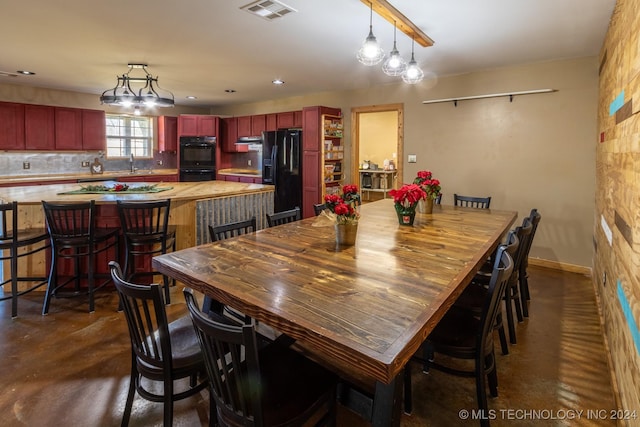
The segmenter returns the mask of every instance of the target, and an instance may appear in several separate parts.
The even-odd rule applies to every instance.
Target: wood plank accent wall
[[[209,235],[208,226],[213,224],[213,226],[250,219],[252,216],[256,216],[258,230],[262,229],[267,227],[266,218],[266,213],[274,213],[274,197],[272,192],[263,192],[259,193],[252,193],[244,195],[237,195],[196,201],[196,245],[207,243],[211,241]]]
[[[640,199],[640,117],[638,113],[640,105],[640,0],[618,0],[611,19],[608,31],[600,56],[600,81],[598,116],[599,135],[593,140],[596,147],[596,203],[594,237],[595,254],[593,281],[601,306],[606,339],[610,348],[612,365],[619,395],[620,409],[640,410],[640,320]],[[627,425],[636,425],[637,420],[627,421]]]

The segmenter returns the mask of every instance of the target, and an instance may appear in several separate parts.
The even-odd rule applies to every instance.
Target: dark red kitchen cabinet
[[[283,112],[277,114],[277,125],[278,129],[289,128],[293,128],[294,126],[294,112]]]
[[[83,134],[82,130],[83,126],[82,115],[82,110],[73,108],[54,107],[55,121],[55,150],[80,150],[83,148],[82,139]]]
[[[223,130],[221,137],[222,140],[221,145],[222,150],[226,152],[236,152],[235,144],[238,138],[237,125],[237,117],[231,117],[223,119],[224,125],[222,126]]]
[[[54,107],[48,106],[26,104],[24,109],[25,113],[24,117],[25,131],[25,148],[28,150],[51,150],[55,149],[55,113]]]
[[[96,110],[82,109],[82,150],[106,150],[106,113],[102,110]]]
[[[251,116],[241,116],[237,118],[237,138],[252,136]]]
[[[178,119],[178,136],[218,136],[219,119],[217,116],[203,115],[180,115]]]
[[[273,131],[277,130],[277,114],[273,113],[266,115],[266,119],[265,130],[268,131]]]
[[[261,136],[262,132],[266,130],[266,115],[262,114],[256,115],[251,116],[251,136]]]
[[[7,150],[21,150],[25,148],[24,121],[24,105],[15,103],[0,102],[0,149]]]
[[[158,116],[158,152],[177,152],[178,128],[178,118],[169,116]]]
[[[296,128],[301,128],[302,126],[302,111],[300,110],[298,111],[294,111],[293,114],[294,118],[293,127]]]

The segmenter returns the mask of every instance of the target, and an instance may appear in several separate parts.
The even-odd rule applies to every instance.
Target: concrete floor
[[[120,424],[129,380],[130,358],[129,341],[123,314],[116,312],[117,300],[115,292],[103,291],[96,298],[97,312],[88,314],[86,298],[53,299],[49,316],[40,316],[43,293],[34,293],[20,298],[18,319],[10,320],[10,302],[0,303],[0,359],[2,363],[0,384],[0,426],[116,426]],[[533,267],[530,272],[532,297],[529,319],[518,325],[518,344],[510,348],[511,354],[503,357],[498,349],[499,398],[489,400],[495,426],[615,426],[615,421],[597,419],[589,412],[616,408],[591,280],[581,275]],[[414,366],[414,410],[412,415],[402,415],[401,426],[475,426],[479,423],[459,416],[476,408],[474,379],[459,378],[435,371],[426,376]],[[203,393],[175,404],[175,426],[208,425],[208,396]],[[153,426],[162,424],[162,405],[148,402],[136,396],[130,426]],[[339,409],[338,426],[363,426],[368,425],[344,407]],[[172,289],[172,305],[168,307],[170,317],[182,314],[186,309],[178,286]]]

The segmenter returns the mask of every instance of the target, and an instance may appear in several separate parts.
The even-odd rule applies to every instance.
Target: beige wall
[[[440,78],[413,86],[400,83],[347,92],[322,93],[276,101],[212,109],[212,113],[238,115],[294,110],[311,105],[323,105],[342,108],[345,119],[345,143],[350,146],[350,111],[352,107],[399,103],[404,103],[404,160],[404,181],[410,181],[418,170],[429,168],[442,183],[445,203],[452,203],[453,193],[493,197],[492,208],[518,210],[518,223],[536,206],[542,214],[543,218],[531,252],[532,257],[587,267],[591,266],[594,197],[596,121],[598,78],[598,59],[593,57],[547,62]],[[459,102],[456,108],[452,103],[424,105],[423,100],[528,90],[544,88],[558,89],[555,93],[515,97],[512,103],[507,97]],[[407,154],[417,154],[418,163],[406,164]]]

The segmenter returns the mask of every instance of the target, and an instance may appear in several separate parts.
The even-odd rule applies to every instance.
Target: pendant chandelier
[[[414,55],[414,45],[415,41],[412,39],[412,48],[411,59],[408,64],[406,69],[402,75],[403,82],[410,84],[414,84],[418,83],[422,81],[424,77],[424,73],[415,60]]]
[[[394,20],[394,39],[393,48],[388,57],[383,64],[382,68],[384,73],[389,76],[401,76],[405,71],[407,67],[406,61],[401,57],[399,52],[396,46],[396,23]]]
[[[121,76],[117,76],[117,82],[116,86],[103,92],[100,98],[101,104],[113,105],[127,107],[133,106],[160,107],[174,107],[174,97],[172,93],[159,87],[157,77],[154,77],[146,70],[147,64],[128,64],[129,68],[128,72]],[[140,77],[133,77],[129,74],[135,69],[144,71],[144,76]]]
[[[384,59],[384,50],[378,45],[377,40],[372,31],[372,19],[373,7],[370,2],[370,29],[369,34],[357,54],[358,61],[364,65],[371,66],[378,64]]]

